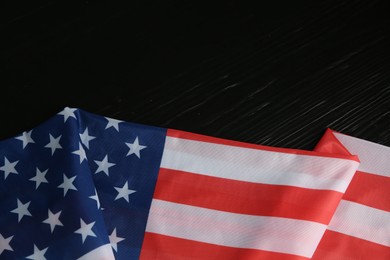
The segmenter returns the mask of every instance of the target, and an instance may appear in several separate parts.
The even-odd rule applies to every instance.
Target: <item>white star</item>
[[[129,195],[136,192],[135,190],[128,189],[128,182],[126,182],[122,188],[114,187],[117,190],[118,194],[115,199],[116,200],[121,199],[119,198],[124,198],[128,203],[129,201]]]
[[[48,249],[48,247],[41,250],[39,250],[39,249],[34,243],[34,253],[31,255],[25,258],[28,258],[26,259],[41,260],[46,260],[46,259],[44,255]]]
[[[126,238],[118,237],[116,233],[116,229],[115,227],[113,231],[109,237],[110,243],[112,247],[115,251],[116,253],[117,251],[117,243],[118,243],[124,240]]]
[[[63,183],[58,186],[58,188],[63,188],[64,190],[64,197],[68,191],[69,190],[76,190],[77,192],[77,188],[74,186],[73,181],[75,180],[76,176],[69,178],[64,174],[63,175]]]
[[[90,137],[88,130],[88,126],[82,134],[78,134],[80,135],[80,139],[82,143],[86,146],[87,149],[89,149],[89,142],[97,137],[91,136]]]
[[[22,132],[24,133],[20,136],[16,137],[16,139],[21,140],[23,143],[23,149],[30,143],[35,143],[35,142],[32,138],[31,136],[32,132],[32,130],[28,131],[30,132]]]
[[[115,163],[112,163],[108,162],[108,155],[106,155],[103,159],[102,161],[94,160],[97,165],[98,165],[98,168],[95,173],[102,172],[104,172],[108,177],[109,175],[109,168],[115,165]]]
[[[30,212],[28,210],[29,204],[30,206],[31,201],[24,204],[18,199],[17,200],[17,205],[19,206],[10,212],[18,214],[18,222],[20,222],[23,217],[26,216],[32,216]]]
[[[140,151],[148,147],[146,146],[140,145],[138,139],[138,137],[136,137],[135,141],[132,143],[126,143],[126,144],[129,148],[129,150],[128,154],[125,156],[130,156],[128,155],[135,154],[139,159],[140,157]]]
[[[82,236],[82,240],[83,244],[85,240],[88,236],[91,236],[96,237],[95,233],[92,231],[92,227],[93,227],[96,221],[89,223],[91,224],[86,224],[80,217],[80,225],[81,227],[73,233],[77,233],[81,235]]]
[[[7,237],[9,238],[5,238],[1,235],[3,234],[0,234],[0,255],[2,254],[4,250],[13,251],[12,247],[9,244],[13,237],[14,236]]]
[[[15,168],[15,167],[19,161],[15,161],[11,163],[5,156],[4,158],[4,164],[1,168],[0,166],[0,170],[4,171],[5,174],[4,179],[6,179],[10,173],[18,174],[18,173]]]
[[[55,138],[50,134],[49,133],[50,142],[44,147],[46,148],[50,148],[51,150],[51,154],[53,155],[56,149],[62,149],[62,147],[59,142],[61,137],[61,135],[60,135],[56,138]]]
[[[42,172],[37,168],[36,169],[36,176],[33,177],[28,180],[33,181],[37,182],[36,183],[36,190],[40,185],[42,183],[48,183],[47,178],[46,180],[45,176],[48,171],[48,169]]]
[[[63,115],[64,117],[64,122],[66,122],[67,121],[69,117],[73,117],[73,118],[77,119],[74,113],[77,109],[67,107],[62,111],[57,114],[59,115]]]
[[[124,122],[119,120],[118,120],[105,117],[106,120],[108,120],[107,124],[105,128],[106,129],[111,128],[109,127],[114,127],[119,133],[119,123]]]
[[[96,201],[98,210],[100,207],[100,202],[96,189],[95,190],[95,194],[91,196],[88,197]]]
[[[82,145],[81,144],[80,142],[79,145],[79,149],[75,151],[71,152],[74,154],[79,155],[80,163],[80,164],[85,160],[87,160],[86,154],[84,149]]]
[[[48,218],[42,222],[48,224],[49,224],[51,229],[51,233],[53,233],[55,227],[58,226],[63,226],[62,222],[59,219],[60,216],[62,211],[60,211],[54,214],[49,209],[48,212]]]

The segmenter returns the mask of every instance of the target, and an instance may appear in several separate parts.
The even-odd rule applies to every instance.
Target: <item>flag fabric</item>
[[[226,140],[174,130],[135,124],[95,115],[79,109],[66,108],[57,115],[37,127],[18,136],[0,142],[0,259],[259,259],[308,259],[313,258],[360,259],[368,252],[350,253],[361,243],[364,247],[363,251],[374,251],[380,257],[389,255],[389,199],[388,148],[371,144],[373,151],[367,152],[366,142],[335,133],[328,132],[315,151],[275,148]],[[361,167],[355,153],[361,157]]]
[[[252,145],[213,138],[172,130],[168,130],[156,186],[147,223],[141,254],[141,259],[306,259],[312,256],[337,205],[349,183],[358,164],[353,156],[342,157],[333,155]]]
[[[115,254],[120,259],[135,259],[139,256],[145,227],[162,153],[166,130],[158,128],[141,126],[93,115],[73,108],[66,108],[57,115],[39,126],[16,137],[0,142],[0,172],[1,176],[0,193],[0,258],[9,259],[114,259]]]
[[[313,259],[390,259],[390,148],[374,143],[348,136],[343,134],[328,130],[317,146],[315,150],[323,152],[347,154],[359,154],[360,164],[327,229],[314,255]]]

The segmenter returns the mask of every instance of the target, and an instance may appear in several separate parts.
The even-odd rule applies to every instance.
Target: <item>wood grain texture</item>
[[[390,146],[390,44],[389,37],[390,19],[384,1],[300,1],[286,4],[287,1],[270,1],[257,5],[234,1],[216,2],[212,5],[188,1],[138,1],[124,6],[112,2],[98,3],[86,1],[73,4],[67,2],[41,1],[22,6],[13,1],[5,1],[5,20],[1,27],[5,43],[0,52],[3,63],[1,82],[2,91],[0,109],[1,122],[0,139],[8,138],[35,126],[66,106],[78,107],[96,113],[128,121],[178,129],[230,139],[275,146],[312,149],[327,127],[358,137]]]

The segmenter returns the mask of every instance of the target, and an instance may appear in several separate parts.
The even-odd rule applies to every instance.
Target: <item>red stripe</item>
[[[390,212],[390,178],[388,177],[357,171],[352,180],[350,185],[347,190],[343,198],[343,199],[359,203],[368,206]]]
[[[384,259],[390,259],[390,248],[382,245],[378,244],[365,240],[350,236],[340,233],[327,230],[320,243],[312,259],[316,259],[321,260],[327,259],[331,260],[336,259],[373,259],[377,260]]]
[[[247,143],[236,141],[229,140],[213,137],[182,131],[170,129],[167,130],[167,136],[184,139],[211,143],[220,144],[239,147],[246,148],[268,151],[283,153],[295,154],[304,155],[325,157],[349,159],[350,160],[359,161],[357,157],[348,153],[344,154],[335,154],[323,152],[311,151],[300,150],[287,148],[279,148]]]
[[[352,155],[342,143],[338,140],[334,134],[334,133],[338,133],[330,129],[327,129],[325,133],[314,149],[314,151],[319,152],[334,154]]]
[[[263,259],[284,260],[288,259],[301,260],[306,260],[309,258],[287,254],[251,249],[234,248],[189,240],[177,238],[146,232],[144,238],[143,245],[141,250],[140,259],[148,259],[146,260],[155,259],[163,260],[180,259],[219,259],[223,260],[234,259]]]
[[[342,196],[340,192],[325,190],[315,190],[296,187],[277,185],[260,184],[213,177],[173,170],[161,168],[159,173],[154,195],[154,198],[167,201],[224,211],[245,214],[264,216],[274,216],[313,221],[325,224],[328,224]]]

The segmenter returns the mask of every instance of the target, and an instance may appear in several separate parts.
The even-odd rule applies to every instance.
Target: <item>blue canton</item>
[[[141,248],[150,206],[159,169],[166,133],[165,129],[140,125],[103,117],[73,108],[65,108],[59,114],[35,128],[20,135],[0,142],[0,259],[76,259],[103,245],[110,244],[116,259],[138,259]]]

